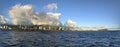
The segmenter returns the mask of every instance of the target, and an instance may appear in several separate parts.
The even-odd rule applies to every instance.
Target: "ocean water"
[[[80,32],[64,31],[58,31],[60,32],[56,31],[11,31],[5,30],[7,31],[3,30],[5,31],[0,30],[0,47],[120,47],[120,31],[103,31],[95,32],[91,31],[85,32]]]

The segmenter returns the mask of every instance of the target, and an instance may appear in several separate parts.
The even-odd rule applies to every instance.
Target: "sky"
[[[36,12],[42,12],[46,11],[45,12],[49,10],[46,10],[44,6],[49,5],[47,4],[53,3],[57,4],[57,10],[52,10],[53,13],[59,13],[62,15],[59,17],[62,24],[66,23],[67,20],[67,23],[72,23],[69,25],[74,24],[76,24],[77,27],[84,27],[82,26],[91,27],[99,26],[112,27],[119,27],[120,25],[119,21],[120,15],[120,0],[0,0],[0,15],[4,16],[4,17],[9,19],[9,12],[13,6],[15,6],[17,4],[25,5],[29,4],[33,6]],[[11,21],[11,20],[12,19],[8,20]],[[53,9],[55,9],[54,7]]]

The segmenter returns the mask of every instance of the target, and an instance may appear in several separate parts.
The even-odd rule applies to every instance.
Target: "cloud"
[[[46,12],[41,12],[41,13],[34,15],[34,17],[32,19],[32,23],[35,25],[58,25],[56,26],[60,25],[60,19],[59,19],[61,14],[59,13]]]
[[[27,25],[32,23],[28,21],[30,21],[29,17],[30,19],[31,15],[33,15],[34,12],[33,9],[32,5],[27,5],[21,6],[20,4],[16,4],[18,5],[13,6],[11,10],[9,10],[9,15],[11,19],[12,17],[13,23],[13,24],[18,25]]]
[[[0,24],[4,24],[7,23],[7,22],[3,16],[1,14],[0,17]]]
[[[66,23],[67,26],[72,27],[76,27],[77,24],[75,24],[77,23],[71,20],[68,20]]]
[[[49,10],[57,10],[57,8],[58,8],[56,3],[50,3],[52,4],[48,4],[48,5],[44,7],[47,8]]]
[[[60,19],[61,13],[45,12],[35,12],[35,11],[32,5],[22,5],[18,4],[14,6],[10,9],[12,10],[9,10],[9,15],[11,19],[12,17],[13,24],[18,25],[56,25],[56,26],[60,25],[61,21],[60,23]],[[48,5],[50,9],[55,9],[58,7],[54,4],[51,5],[53,6]]]

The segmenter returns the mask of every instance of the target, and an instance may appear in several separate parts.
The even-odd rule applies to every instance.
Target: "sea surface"
[[[0,30],[0,47],[120,47],[120,31],[98,31],[100,32],[96,31],[97,32],[93,31],[86,31],[88,32],[82,31],[84,32],[74,31],[75,32],[71,31],[11,31],[5,30],[7,31],[3,30]]]

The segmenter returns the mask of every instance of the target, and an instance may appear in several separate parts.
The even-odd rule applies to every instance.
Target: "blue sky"
[[[120,25],[119,21],[120,15],[120,0],[0,0],[0,15],[2,15],[7,18],[9,17],[8,14],[9,9],[11,9],[11,7],[17,4],[26,5],[26,4],[30,4],[34,6],[36,11],[41,12],[39,11],[44,11],[43,6],[44,6],[50,3],[57,3],[58,7],[58,8],[59,9],[54,12],[58,12],[62,14],[60,19],[62,23],[64,23],[69,19],[70,19],[76,22],[78,26],[88,26],[92,27],[93,26],[97,26],[102,25],[106,27],[113,26],[118,26]]]

